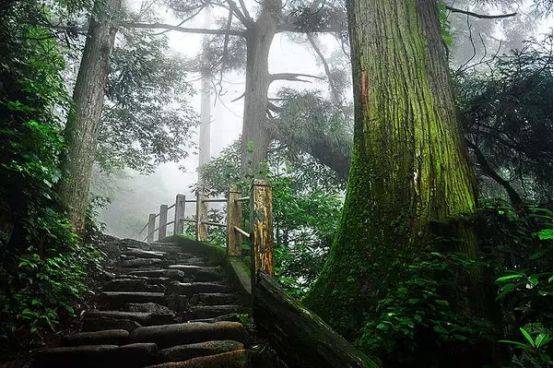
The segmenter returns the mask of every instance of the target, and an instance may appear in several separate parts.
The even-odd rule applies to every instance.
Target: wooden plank
[[[380,366],[376,362],[357,350],[347,341],[333,330],[320,318],[289,296],[285,292],[272,277],[260,272],[257,278],[257,283],[253,284],[254,294],[253,317],[259,332],[267,339],[289,366],[300,368],[377,368]]]

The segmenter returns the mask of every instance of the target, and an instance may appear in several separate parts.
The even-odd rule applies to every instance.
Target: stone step
[[[149,280],[131,279],[116,279],[106,283],[102,289],[104,291],[121,291],[136,292],[163,293],[165,290],[165,285],[161,284],[149,283]]]
[[[139,258],[145,258],[162,259],[167,257],[167,253],[162,251],[156,251],[146,250],[138,248],[127,248],[126,250],[122,252],[125,255],[134,257]]]
[[[244,349],[244,344],[231,340],[217,340],[215,341],[209,341],[185,345],[179,345],[164,349],[158,352],[159,359],[163,362],[173,362],[186,360],[208,355],[212,355]]]
[[[238,298],[234,294],[230,293],[200,293],[198,294],[194,294],[190,299],[190,304],[195,305],[217,305],[232,304],[236,302]]]
[[[129,332],[142,325],[136,321],[129,319],[120,318],[102,317],[92,317],[85,314],[81,331],[84,332],[92,332],[106,330],[117,329],[121,329],[129,331]]]
[[[115,292],[107,291],[99,294],[98,296],[100,304],[104,305],[108,305],[114,307],[120,307],[128,303],[145,303],[152,302],[158,304],[164,305],[166,301],[164,293],[158,292]]]
[[[156,269],[152,270],[139,270],[128,272],[129,275],[143,277],[154,278],[158,278],[162,277],[167,278],[178,281],[183,279],[185,275],[183,271],[172,269]]]
[[[212,318],[233,313],[236,313],[240,311],[241,307],[237,305],[206,305],[204,306],[197,306],[191,307],[186,315],[188,320]]]
[[[111,330],[107,330],[92,332],[84,332],[63,336],[62,340],[63,346],[95,345],[122,345],[126,344],[129,338],[129,333],[127,330],[119,329],[115,329]]]
[[[175,282],[168,285],[166,291],[167,295],[174,294],[183,295],[187,295],[191,296],[195,294],[204,293],[229,293],[230,291],[229,287],[225,285],[220,283],[208,282],[203,282],[183,283]]]
[[[218,354],[200,357],[178,362],[171,362],[153,365],[146,368],[175,368],[179,367],[186,368],[248,368],[248,358],[247,353],[244,349]]]
[[[90,319],[103,318],[107,318],[123,320],[128,320],[136,322],[144,326],[157,325],[171,323],[175,322],[175,314],[159,314],[146,312],[124,311],[108,311],[93,310],[85,312],[84,319],[86,320]]]
[[[185,323],[143,327],[140,327],[131,332],[130,337],[131,342],[150,342],[155,343],[161,348],[165,348],[176,345],[189,344],[213,340],[234,340],[240,342],[245,343],[247,338],[247,332],[242,324],[235,322],[217,322],[215,323]]]
[[[125,268],[142,267],[147,267],[160,266],[165,263],[162,259],[150,258],[131,258],[129,259],[125,259],[119,262],[117,266]]]
[[[120,346],[112,345],[87,345],[72,347],[61,347],[40,349],[34,352],[35,363],[32,367],[41,368],[73,368],[77,367],[92,368],[100,368],[141,367],[153,363],[157,356],[157,348],[156,344],[148,343],[139,343]]]
[[[229,314],[222,315],[212,318],[195,319],[187,321],[190,323],[198,322],[211,323],[226,321],[231,322],[241,322],[240,314],[236,313],[231,313]]]
[[[186,277],[191,274],[193,280],[201,282],[216,281],[220,281],[224,279],[222,271],[220,267],[200,266],[196,265],[184,264],[177,264],[173,265],[169,265],[168,268],[171,269],[176,269],[184,272]]]

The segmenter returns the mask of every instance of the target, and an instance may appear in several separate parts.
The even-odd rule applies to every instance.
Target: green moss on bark
[[[305,300],[306,304],[340,331],[350,337],[355,337],[367,318],[375,308],[376,302],[396,282],[398,271],[393,268],[395,260],[407,257],[422,250],[432,237],[429,227],[430,221],[440,221],[473,212],[476,205],[475,177],[470,167],[457,120],[455,107],[450,88],[446,58],[440,34],[436,5],[433,0],[349,0],[348,5],[352,55],[355,104],[355,131],[353,157],[341,226],[323,271]],[[462,237],[462,241],[452,246],[468,254],[475,254],[475,240],[471,231],[462,231],[452,235]]]

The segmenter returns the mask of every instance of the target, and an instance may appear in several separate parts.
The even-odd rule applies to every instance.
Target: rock
[[[215,323],[187,323],[142,327],[137,328],[131,333],[130,338],[132,342],[154,342],[160,347],[164,348],[174,345],[179,345],[188,344],[211,340],[233,340],[241,342],[245,342],[247,337],[246,329],[239,323],[233,322],[217,322]]]
[[[244,349],[244,345],[240,342],[229,340],[217,340],[215,341],[209,341],[192,344],[175,346],[159,351],[160,359],[166,362],[185,360],[207,355],[212,355],[232,351]]]
[[[129,336],[129,332],[122,329],[115,329],[111,330],[105,330],[93,332],[83,332],[71,335],[64,336],[62,340],[65,346],[94,345],[121,345],[127,343]]]

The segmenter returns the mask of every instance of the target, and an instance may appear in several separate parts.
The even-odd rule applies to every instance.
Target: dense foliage
[[[266,177],[272,185],[276,256],[276,270],[281,282],[293,295],[302,295],[318,274],[332,239],[339,218],[342,205],[341,194],[343,185],[334,172],[305,154],[299,154],[283,145],[275,143],[272,147],[266,169]],[[208,187],[215,193],[225,193],[230,185],[240,184],[243,193],[249,192],[249,182],[241,183],[239,176],[239,145],[236,143],[229,147],[219,156],[203,167],[202,173]],[[224,237],[220,236],[212,235],[211,242],[224,244]],[[212,220],[221,220],[221,215],[213,214]],[[249,219],[246,212],[244,218]]]
[[[45,329],[53,329],[63,315],[74,314],[74,305],[81,299],[85,288],[84,280],[87,268],[93,266],[98,254],[90,247],[79,242],[59,206],[54,187],[60,176],[58,157],[63,147],[61,117],[69,102],[61,74],[65,66],[63,50],[58,46],[58,41],[47,27],[40,25],[48,22],[50,9],[39,2],[18,2],[0,15],[0,43],[2,50],[0,57],[0,135],[3,143],[0,148],[1,163],[0,212],[2,225],[0,275],[0,336],[11,344],[21,341],[29,341],[29,337],[39,337]],[[81,7],[77,2],[61,2],[55,4],[65,10]]]

